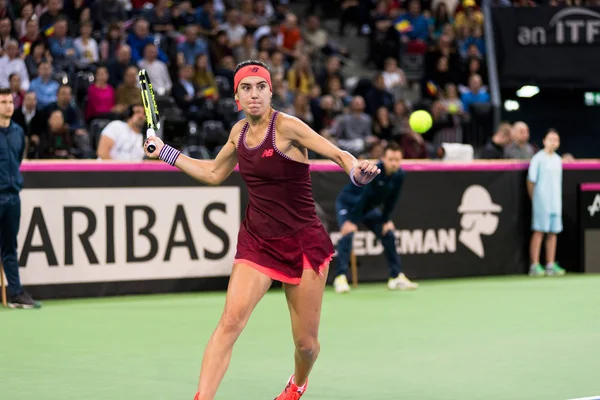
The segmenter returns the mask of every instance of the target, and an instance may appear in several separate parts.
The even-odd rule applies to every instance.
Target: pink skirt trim
[[[301,278],[296,278],[290,277],[275,269],[263,266],[252,261],[245,259],[235,259],[234,263],[244,264],[249,266],[264,274],[274,280],[280,281],[284,283],[293,284],[297,285],[301,282]],[[332,259],[334,254],[333,253],[328,257],[324,261],[315,271],[322,277],[324,269],[328,266]],[[314,269],[306,256],[303,253],[303,269]]]

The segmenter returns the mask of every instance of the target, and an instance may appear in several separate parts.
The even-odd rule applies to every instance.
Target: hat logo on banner
[[[463,194],[461,203],[457,210],[462,215],[460,223],[461,225],[461,231],[459,235],[459,241],[480,258],[484,258],[485,252],[482,240],[481,235],[491,236],[496,232],[500,218],[495,214],[503,211],[500,205],[493,203],[491,196],[487,190],[482,186],[478,185],[472,185],[467,188]]]
[[[588,205],[588,211],[590,215],[590,217],[592,217],[598,212],[600,212],[600,194],[596,194],[596,195],[593,202],[589,207]]]
[[[524,46],[531,46],[552,44],[557,45],[598,44],[600,37],[600,13],[587,8],[577,7],[569,7],[571,8],[561,10],[552,16],[546,27],[542,26],[518,26],[518,43]]]

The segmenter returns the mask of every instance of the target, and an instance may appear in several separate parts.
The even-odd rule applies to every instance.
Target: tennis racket
[[[156,104],[154,92],[146,70],[143,69],[139,71],[139,80],[141,91],[142,100],[145,112],[148,128],[146,132],[147,138],[155,136],[157,131],[160,127],[158,108]],[[147,147],[148,151],[152,153],[156,150],[156,146],[151,142]]]

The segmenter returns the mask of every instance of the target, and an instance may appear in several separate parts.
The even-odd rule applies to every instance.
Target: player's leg
[[[529,271],[529,276],[545,276],[545,271],[540,262],[540,255],[544,232],[548,232],[550,223],[549,216],[543,213],[535,213],[534,211],[532,218],[532,228],[533,232],[531,237],[530,246],[530,255],[531,263]]]
[[[2,195],[0,198],[0,209],[2,210],[0,218],[0,245],[2,262],[8,283],[8,289],[9,297],[8,302],[10,307],[15,308],[36,308],[41,305],[33,300],[29,294],[23,291],[20,280],[17,251],[17,237],[19,229],[21,212],[19,195]]]
[[[304,392],[310,372],[318,356],[320,349],[318,334],[320,322],[323,294],[328,274],[327,266],[320,275],[311,268],[304,269],[301,282],[297,285],[283,284],[290,313],[293,337],[295,345],[295,371],[290,384],[276,400],[283,400],[297,397],[287,397],[286,395],[293,391]]]
[[[244,264],[234,264],[227,292],[224,310],[220,320],[208,343],[204,354],[200,376],[197,400],[213,400],[230,362],[233,346],[246,324],[254,308],[272,284],[271,278]]]
[[[337,261],[333,284],[335,292],[340,293],[345,293],[350,291],[350,287],[348,283],[347,276],[352,248],[354,232],[352,231],[347,231],[344,224],[347,220],[350,207],[341,201],[337,200],[336,203],[336,216],[338,225],[340,229],[341,236],[337,243],[336,249],[337,251]]]
[[[397,250],[395,232],[389,231],[383,234],[383,222],[381,212],[377,209],[373,209],[364,216],[363,222],[376,236],[381,242],[384,249],[384,254],[388,264],[389,272],[388,287],[391,289],[410,290],[418,288],[418,284],[411,281],[406,277],[402,271],[401,259]]]
[[[557,237],[556,235],[562,231],[562,221],[561,216],[557,215],[551,215],[550,232],[546,236],[545,246],[546,254],[546,274],[549,276],[560,276],[565,275],[566,271],[557,264],[556,259]]]

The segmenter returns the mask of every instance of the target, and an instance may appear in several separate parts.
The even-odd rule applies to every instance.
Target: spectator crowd
[[[378,157],[386,144],[393,140],[401,145],[405,158],[437,158],[442,143],[472,143],[468,128],[481,112],[491,114],[485,62],[484,17],[476,0],[376,0],[311,1],[293,9],[290,0],[12,0],[0,0],[0,87],[10,87],[15,98],[15,122],[22,125],[28,137],[27,158],[91,158],[136,160],[144,158],[139,149],[143,140],[144,118],[137,78],[139,69],[146,69],[154,87],[161,116],[161,134],[169,142],[197,157],[213,158],[227,138],[230,127],[244,115],[238,114],[233,97],[233,73],[237,63],[250,58],[264,61],[271,69],[273,85],[273,107],[298,117],[320,134],[359,157]],[[433,117],[433,127],[423,136],[412,131],[407,121],[411,111],[427,108]],[[349,38],[368,43],[368,54],[354,54],[342,45]],[[334,31],[323,28],[334,7],[340,39],[333,40]],[[346,72],[356,59],[370,74],[350,77]],[[479,140],[485,156],[492,128]],[[518,158],[530,150],[514,149],[505,154]]]

